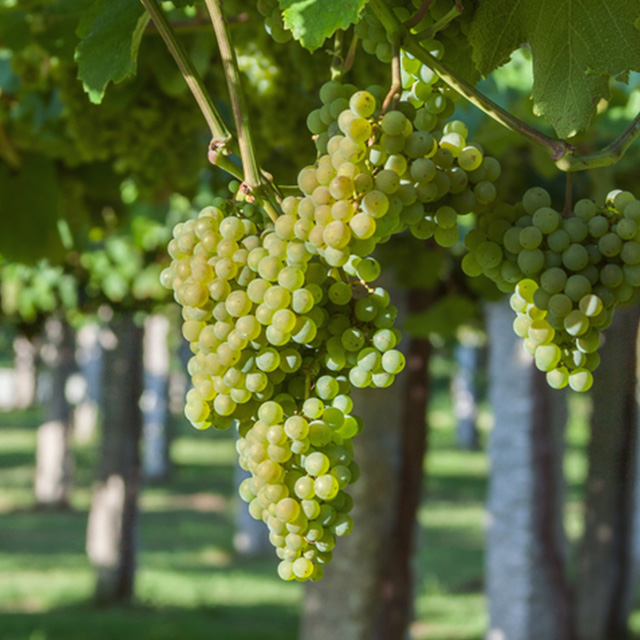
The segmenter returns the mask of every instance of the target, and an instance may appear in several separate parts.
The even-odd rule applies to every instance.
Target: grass
[[[183,638],[194,640],[217,638],[237,640],[293,640],[297,635],[302,590],[298,584],[281,582],[275,575],[272,557],[251,559],[236,556],[232,544],[235,502],[233,485],[234,449],[232,438],[182,430],[173,448],[174,473],[170,484],[147,487],[141,497],[140,559],[136,585],[136,603],[129,607],[99,609],[92,604],[93,576],[84,548],[95,449],[91,445],[76,450],[75,487],[71,512],[38,511],[33,508],[32,485],[37,412],[0,414],[0,640],[72,640],[89,637],[98,640],[134,638],[156,640]]]
[[[128,640],[219,639],[228,640],[293,640],[297,637],[302,590],[299,584],[282,582],[275,575],[275,558],[239,558],[232,546],[235,500],[233,487],[234,447],[230,434],[198,433],[181,426],[172,450],[174,472],[170,483],[146,487],[141,495],[140,566],[137,578],[135,604],[128,607],[98,609],[91,602],[93,575],[83,548],[96,447],[90,445],[77,448],[73,508],[70,512],[34,511],[31,487],[38,411],[0,414],[0,640]],[[488,461],[484,452],[458,451],[455,446],[449,395],[438,380],[430,414],[432,429],[428,459],[427,499],[419,512],[421,546],[417,559],[416,621],[411,629],[413,640],[481,640],[487,624],[486,603],[483,593],[483,554]],[[580,535],[582,518],[580,503],[585,472],[584,449],[588,404],[573,397],[566,463],[568,486],[567,528],[572,539]],[[481,414],[482,440],[486,441],[491,419],[485,407]],[[632,627],[640,632],[640,611],[632,615]]]

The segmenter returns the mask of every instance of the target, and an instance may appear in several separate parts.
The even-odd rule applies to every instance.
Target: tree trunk
[[[477,427],[478,407],[478,397],[476,381],[478,369],[479,349],[471,345],[459,344],[455,350],[455,360],[458,367],[453,379],[451,388],[452,394],[454,415],[456,420],[457,445],[464,450],[479,450],[479,436]]]
[[[536,370],[529,355],[524,352],[521,341],[512,332],[513,313],[506,301],[486,306],[490,349],[490,397],[495,419],[489,450],[491,463],[488,503],[490,522],[487,535],[486,569],[490,619],[489,640],[574,640],[572,599],[565,569],[565,538],[562,523],[563,482],[562,477],[563,432],[566,420],[566,395],[548,388],[543,374]]]
[[[389,548],[399,468],[399,427],[401,419],[401,405],[397,401],[399,390],[394,388],[358,390],[353,396],[356,411],[364,420],[365,428],[355,441],[355,455],[361,470],[360,478],[349,491],[354,501],[353,517],[355,530],[346,538],[338,541],[332,563],[326,570],[324,578],[319,583],[309,583],[306,587],[301,636],[302,640],[323,640],[334,637],[338,629],[340,640],[373,640],[381,626],[381,587],[386,558]]]
[[[340,640],[373,640],[380,637],[383,611],[382,602],[382,589],[392,537],[401,461],[400,446],[400,427],[403,415],[402,399],[408,376],[406,372],[399,376],[392,388],[353,390],[354,412],[363,418],[365,429],[355,440],[355,458],[361,469],[360,479],[348,490],[354,501],[353,515],[354,531],[336,545],[332,563],[327,568],[323,579],[317,583],[307,583],[300,635],[301,640],[324,640],[339,636]]]
[[[241,500],[237,494],[238,489],[242,481],[246,478],[252,477],[250,473],[244,470],[236,463],[234,474],[236,492],[235,503],[236,525],[236,530],[233,541],[236,550],[238,554],[245,556],[272,555],[273,551],[273,547],[269,540],[269,530],[261,520],[254,519],[250,514],[246,504]]]
[[[65,320],[51,318],[47,321],[45,329],[47,338],[45,353],[51,375],[50,395],[47,402],[47,421],[38,428],[37,438],[35,480],[34,490],[37,503],[41,506],[60,508],[68,508],[71,489],[72,463],[72,455],[70,443],[71,435],[71,408],[65,394],[66,383],[74,368],[74,332]]]
[[[170,445],[169,385],[170,356],[168,346],[169,320],[160,314],[147,317],[145,324],[144,345],[144,392],[142,398],[144,420],[143,435],[143,468],[145,477],[151,480],[161,480],[167,478],[170,472],[169,443]]]
[[[397,496],[392,517],[392,530],[382,587],[381,624],[379,633],[376,637],[380,640],[398,640],[406,637],[413,617],[414,590],[415,584],[413,567],[418,528],[417,513],[422,497],[424,459],[427,447],[427,407],[430,392],[428,367],[432,349],[431,344],[427,339],[412,338],[409,344],[407,362],[407,376],[400,432],[400,467]],[[430,301],[424,291],[410,290],[409,295],[409,313],[425,310]]]
[[[14,349],[14,369],[15,373],[14,382],[14,388],[13,407],[17,409],[26,409],[34,405],[36,394],[36,370],[37,348],[30,339],[25,336],[17,336],[14,341],[13,345]]]
[[[605,333],[605,343],[601,350],[601,365],[596,374],[592,397],[591,438],[588,448],[589,473],[586,485],[585,512],[585,531],[581,546],[578,568],[577,598],[579,640],[615,640],[627,637],[627,623],[631,605],[632,587],[632,555],[634,500],[634,487],[636,479],[638,414],[636,395],[637,375],[637,357],[636,350],[639,310],[635,307],[617,310],[612,327]]]
[[[100,343],[101,328],[96,324],[87,324],[78,331],[76,357],[80,371],[85,381],[85,387],[83,396],[78,403],[74,412],[74,437],[78,443],[87,443],[92,441],[96,434],[98,425],[103,361],[102,354],[102,347]]]
[[[133,596],[136,562],[137,499],[139,490],[140,464],[139,445],[142,428],[142,417],[139,404],[143,383],[142,350],[143,330],[135,324],[132,314],[115,315],[111,323],[113,341],[104,355],[103,404],[103,433],[97,479],[88,522],[87,549],[89,557],[97,572],[96,599],[104,603],[127,602]]]

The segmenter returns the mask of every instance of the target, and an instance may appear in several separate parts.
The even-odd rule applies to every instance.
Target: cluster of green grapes
[[[107,299],[110,303],[127,304],[133,300],[138,307],[143,302],[151,303],[162,302],[166,299],[167,292],[160,282],[160,276],[168,261],[164,252],[160,253],[160,247],[165,247],[169,236],[169,230],[161,223],[136,217],[133,221],[133,227],[130,234],[108,235],[80,255],[79,264],[85,272],[77,274],[86,280],[85,297],[92,298]]]
[[[557,389],[569,385],[576,391],[587,391],[593,383],[592,372],[599,365],[600,332],[610,325],[616,304],[628,301],[640,285],[640,202],[628,191],[614,191],[609,194],[605,206],[599,207],[591,200],[585,199],[576,202],[571,216],[566,217],[551,207],[551,198],[543,188],[532,188],[525,193],[521,203],[515,206],[499,205],[494,211],[479,218],[478,227],[467,234],[465,241],[470,251],[463,260],[463,268],[468,275],[484,274],[496,282],[501,291],[513,291],[511,306],[517,314],[514,324],[514,332],[525,340],[525,348],[534,356],[536,366],[546,373],[549,385]]]
[[[289,41],[292,36],[291,32],[284,27],[282,15],[279,5],[278,0],[258,0],[257,5],[258,12],[265,18],[265,28],[274,41],[278,43],[285,43]]]
[[[360,257],[370,255],[377,244],[408,228],[419,239],[433,238],[443,247],[453,246],[459,238],[457,215],[488,210],[497,193],[494,183],[500,175],[500,165],[494,158],[484,157],[481,147],[467,142],[468,132],[466,125],[456,120],[446,123],[440,136],[436,137],[428,131],[418,110],[406,102],[399,102],[398,108],[381,115],[376,97],[368,91],[351,91],[351,86],[332,81],[323,86],[320,93],[324,106],[310,114],[308,124],[318,140],[325,135],[327,153],[320,156],[315,165],[303,168],[298,177],[298,185],[305,197],[282,205],[286,215],[277,223],[289,226],[291,236],[305,241],[310,251],[318,253],[332,266],[345,266],[346,272],[353,271]]]
[[[443,82],[435,71],[423,64],[403,49],[401,55],[402,84],[405,98],[415,107],[421,110],[421,117],[429,131],[441,128],[442,122],[452,116],[455,108],[454,103],[460,95]],[[437,32],[437,40],[435,31],[443,18],[453,10],[455,6],[453,0],[442,0],[433,3],[419,23],[412,28],[412,32],[423,34],[430,29],[435,30],[431,37],[421,38],[421,45],[432,55],[439,60],[446,59],[448,51],[457,53],[467,40],[459,37],[460,31],[466,29],[466,22],[459,20],[446,21]],[[378,19],[372,11],[365,10],[361,19],[355,27],[355,34],[361,38],[363,49],[368,53],[374,55],[383,63],[390,63],[394,54],[390,37]],[[406,22],[423,4],[422,0],[394,0],[392,8],[399,20]]]
[[[78,287],[77,282],[73,275],[64,271],[63,267],[52,265],[46,261],[42,261],[35,265],[29,265],[17,263],[8,263],[0,266],[0,296],[2,303],[2,312],[7,316],[16,316],[28,323],[35,322],[38,318],[61,308],[67,311],[75,309],[78,304]]]
[[[322,564],[329,560],[336,536],[346,535],[351,529],[351,501],[343,489],[358,476],[350,441],[361,429],[360,421],[350,414],[353,405],[348,395],[352,387],[389,386],[405,364],[403,354],[394,348],[401,337],[392,326],[397,313],[384,289],[367,287],[363,279],[373,280],[379,270],[372,259],[361,259],[358,277],[349,277],[345,270],[330,265],[309,250],[313,245],[293,236],[292,230],[302,219],[289,212],[260,232],[248,215],[255,218],[255,206],[220,202],[201,211],[199,218],[176,225],[168,250],[173,259],[160,278],[183,307],[183,332],[194,354],[188,366],[194,387],[187,394],[186,415],[196,428],[226,428],[235,420],[239,431],[238,449],[242,466],[252,473],[241,489],[241,496],[250,503],[250,513],[266,522],[281,562],[278,573],[285,579],[318,579],[322,574]],[[282,205],[290,211],[297,199],[289,197]]]

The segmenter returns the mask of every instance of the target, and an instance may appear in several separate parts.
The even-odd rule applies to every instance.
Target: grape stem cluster
[[[168,19],[156,0],[141,0],[179,68],[208,124],[212,137],[208,152],[208,160],[234,177],[244,182],[247,191],[251,192],[254,198],[258,199],[271,219],[275,220],[278,214],[267,193],[267,189],[257,162],[251,136],[251,131],[234,48],[231,43],[228,28],[220,3],[215,0],[207,0],[206,4],[219,46],[229,89],[237,132],[237,142],[233,137],[222,118],[196,69],[178,40]],[[228,154],[237,148],[242,161],[243,171],[231,160]]]
[[[416,26],[424,19],[428,12],[434,0],[425,0],[419,8],[411,18],[404,23],[407,28],[412,28]]]
[[[598,152],[582,155],[577,154],[574,146],[565,141],[550,137],[524,122],[495,103],[469,83],[459,77],[446,66],[422,47],[419,42],[424,36],[410,34],[406,26],[396,17],[383,0],[370,0],[369,5],[388,33],[395,39],[399,39],[403,49],[432,69],[450,86],[457,91],[468,101],[505,127],[546,148],[559,169],[566,172],[577,171],[615,165],[640,133],[640,113],[618,138]]]
[[[419,41],[427,40],[433,38],[437,33],[443,29],[454,19],[462,13],[463,9],[460,0],[456,0],[453,8],[439,20],[430,27],[420,32],[416,33],[415,37]]]
[[[237,133],[239,148],[244,171],[244,182],[252,190],[261,184],[260,172],[252,140],[252,135],[245,95],[241,80],[234,47],[232,45],[228,28],[220,0],[204,0],[211,19],[219,49],[229,92]]]
[[[141,0],[166,45],[177,64],[204,116],[211,132],[216,148],[223,148],[232,138],[231,134],[208,93],[200,76],[178,40],[164,12],[155,0]],[[229,171],[227,167],[220,164],[221,168]],[[220,162],[225,164],[221,157]]]

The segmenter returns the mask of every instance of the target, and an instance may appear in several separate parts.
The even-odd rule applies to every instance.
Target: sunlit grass
[[[95,578],[85,555],[85,536],[97,443],[75,448],[75,486],[71,512],[34,511],[32,490],[37,412],[0,416],[0,640],[172,640],[183,637],[189,640],[294,640],[297,636],[303,590],[298,583],[284,583],[275,576],[276,557],[242,558],[235,553],[232,543],[237,503],[234,488],[235,447],[232,433],[195,432],[181,426],[172,447],[173,469],[170,482],[146,486],[140,496],[139,567],[134,606],[98,610],[91,602]],[[457,450],[446,377],[450,372],[443,358],[429,415],[431,425],[429,451],[426,460],[425,500],[418,515],[420,545],[415,564],[417,570],[415,620],[411,630],[413,640],[481,640],[488,625],[484,592],[484,547],[488,461],[485,451]],[[566,522],[572,540],[582,532],[582,484],[586,475],[585,450],[589,401],[572,395],[565,464],[568,500]],[[481,441],[486,445],[492,420],[484,404],[480,414]],[[640,613],[634,613],[630,626],[640,634]]]

